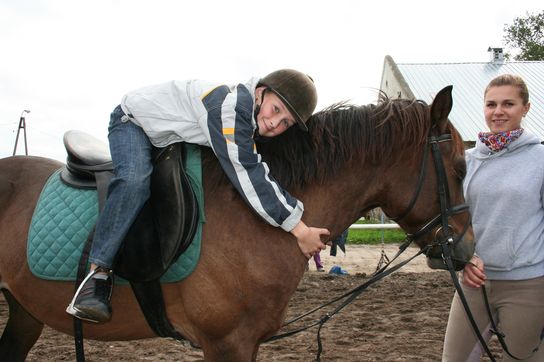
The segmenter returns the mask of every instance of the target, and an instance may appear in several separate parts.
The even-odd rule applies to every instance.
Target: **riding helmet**
[[[259,84],[265,86],[276,94],[287,106],[293,115],[297,123],[302,130],[307,131],[306,121],[310,118],[317,104],[317,91],[312,78],[304,73],[291,69],[282,69],[273,72],[260,80]]]

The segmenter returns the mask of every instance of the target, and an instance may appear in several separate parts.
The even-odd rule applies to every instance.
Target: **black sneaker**
[[[101,323],[110,320],[111,316],[111,309],[110,302],[113,285],[113,275],[112,271],[107,269],[98,267],[85,278],[78,289],[72,301],[66,310],[70,314],[80,319],[96,323]]]

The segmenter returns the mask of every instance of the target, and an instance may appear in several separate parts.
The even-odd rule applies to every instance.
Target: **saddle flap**
[[[177,143],[162,149],[155,150],[159,153],[152,158],[156,160],[151,178],[151,197],[144,205],[138,216],[125,237],[115,261],[114,269],[118,275],[133,282],[145,282],[160,278],[168,268],[189,246],[195,235],[199,214],[199,210],[197,200],[183,166],[183,144]]]

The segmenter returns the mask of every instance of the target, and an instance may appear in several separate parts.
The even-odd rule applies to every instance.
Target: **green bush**
[[[399,229],[350,229],[348,235],[347,240],[347,244],[379,244],[383,241],[388,244],[395,243],[401,243],[405,238],[405,234],[403,230]],[[366,220],[360,220],[356,223],[364,224],[368,224],[379,223]]]
[[[348,234],[347,241],[348,244],[380,244],[382,241],[382,232],[383,234],[383,239],[384,243],[388,244],[395,243],[401,243],[405,237],[405,233],[401,230],[388,229],[384,230],[362,230],[350,230]]]

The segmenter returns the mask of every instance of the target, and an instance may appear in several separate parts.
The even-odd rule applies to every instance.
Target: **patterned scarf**
[[[506,131],[497,133],[487,132],[481,132],[478,134],[479,140],[487,146],[492,152],[497,152],[503,149],[513,141],[520,137],[523,132],[523,128],[519,128],[510,131]]]

